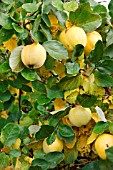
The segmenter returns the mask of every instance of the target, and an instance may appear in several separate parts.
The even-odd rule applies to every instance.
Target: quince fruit
[[[43,144],[43,149],[45,153],[47,153],[57,151],[62,152],[63,148],[63,141],[58,138],[58,136],[56,136],[55,140],[52,144],[48,145],[46,140],[47,138],[44,139]]]
[[[79,27],[73,26],[67,29],[64,29],[61,33],[59,37],[59,41],[66,47],[68,51],[73,51],[75,46],[78,44],[83,44],[81,45],[86,46],[87,39],[85,31],[81,28]]]
[[[95,144],[95,149],[97,153],[101,159],[105,160],[106,158],[105,150],[112,146],[113,146],[113,135],[109,134],[103,134],[101,135],[96,139]]]
[[[94,48],[97,41],[101,40],[102,42],[102,37],[101,36],[97,31],[93,31],[93,32],[86,34],[87,38],[87,43],[84,49],[85,54],[87,57]]]
[[[46,51],[45,49],[41,44],[37,43],[32,43],[34,44],[27,45],[24,47],[21,53],[21,59],[23,63],[26,67],[36,69],[41,67],[44,63],[46,59]]]
[[[72,108],[69,113],[68,116],[68,117],[70,121],[73,125],[73,126],[80,127],[83,125],[89,124],[88,123],[91,119],[91,110],[89,108],[85,108],[81,106],[77,106],[73,108]]]

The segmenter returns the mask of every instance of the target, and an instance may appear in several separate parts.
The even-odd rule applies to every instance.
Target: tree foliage
[[[77,169],[90,169],[95,170],[112,169],[113,165],[113,148],[106,149],[107,161],[101,160],[95,152],[94,143],[97,136],[105,132],[113,134],[113,12],[112,8],[113,4],[112,0],[109,3],[108,10],[102,5],[94,1],[84,0],[77,1],[72,0],[68,1],[54,0],[2,0],[0,3],[0,151],[0,168],[4,169],[10,168],[26,170],[42,170],[58,168],[64,168],[73,166]],[[74,25],[83,28],[86,34],[97,30],[102,35],[102,41],[98,41],[94,48],[87,57],[84,53],[84,47],[80,44],[76,45],[73,51],[69,52],[63,44],[58,40],[59,34],[65,29]],[[26,68],[21,60],[21,52],[24,46],[34,43],[32,42],[39,42],[45,48],[47,55],[44,65],[38,69]],[[68,118],[68,114],[71,108],[77,105],[87,108],[90,108],[92,112],[92,118],[88,124],[79,128],[72,125]],[[45,154],[42,147],[43,140],[47,137],[48,144],[54,143],[56,134],[64,144],[63,152],[52,152]],[[50,15],[56,17],[51,21]],[[94,109],[98,106],[100,109]],[[97,135],[92,135],[93,132]]]

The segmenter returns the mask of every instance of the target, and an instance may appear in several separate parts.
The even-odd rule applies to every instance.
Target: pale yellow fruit
[[[73,51],[74,48],[73,47],[68,40],[66,34],[67,30],[66,29],[62,31],[59,37],[59,41],[65,46],[68,51]]]
[[[68,117],[70,121],[73,125],[74,126],[81,127],[82,125],[86,125],[91,119],[91,110],[89,108],[85,108],[81,106],[77,106],[73,108],[72,108],[69,113],[68,116]]]
[[[44,139],[43,144],[43,149],[45,153],[47,153],[57,151],[62,152],[63,148],[63,141],[58,138],[58,136],[56,136],[56,138],[54,142],[52,144],[48,145],[46,141],[46,138]]]
[[[113,135],[109,134],[103,134],[101,135],[96,139],[95,144],[95,148],[97,153],[101,159],[105,160],[106,158],[105,150],[112,146],[113,146]]]
[[[81,45],[86,46],[87,40],[86,34],[84,30],[82,28],[74,26],[73,26],[68,29],[63,30],[60,35],[59,37],[59,41],[66,47],[68,51],[73,51],[75,46],[78,44],[83,44]]]
[[[84,49],[85,51],[85,55],[89,55],[90,53],[94,48],[97,41],[100,40],[102,41],[102,37],[101,36],[97,31],[94,31],[85,35],[87,35],[87,43]]]
[[[58,24],[58,20],[56,16],[52,14],[49,14],[48,17],[50,21],[51,25],[54,25]]]
[[[40,44],[38,43],[34,43],[30,45],[26,45],[23,49],[21,53],[21,59],[23,63],[26,67],[36,69],[36,68],[40,68],[44,63],[46,59],[46,51],[44,47]]]

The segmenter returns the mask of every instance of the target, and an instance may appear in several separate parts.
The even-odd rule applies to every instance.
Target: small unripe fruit
[[[47,153],[57,151],[62,152],[63,148],[63,141],[61,140],[56,136],[56,139],[55,140],[52,144],[48,145],[46,140],[47,138],[44,139],[43,144],[43,149],[45,153]]]
[[[21,58],[23,63],[26,67],[36,69],[36,68],[40,68],[44,63],[46,59],[46,52],[45,48],[40,44],[38,43],[34,43],[30,45],[26,45],[23,49],[21,53]]]

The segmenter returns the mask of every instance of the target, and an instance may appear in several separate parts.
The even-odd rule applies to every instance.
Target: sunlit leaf
[[[11,53],[9,60],[9,64],[12,70],[12,72],[19,72],[23,70],[24,66],[22,63],[21,58],[21,52],[24,47],[25,46],[19,46],[15,48]]]
[[[1,140],[4,145],[9,146],[11,146],[14,142],[15,144],[15,142],[19,136],[20,134],[20,130],[18,125],[17,124],[9,123],[6,125],[5,125],[1,132]]]

